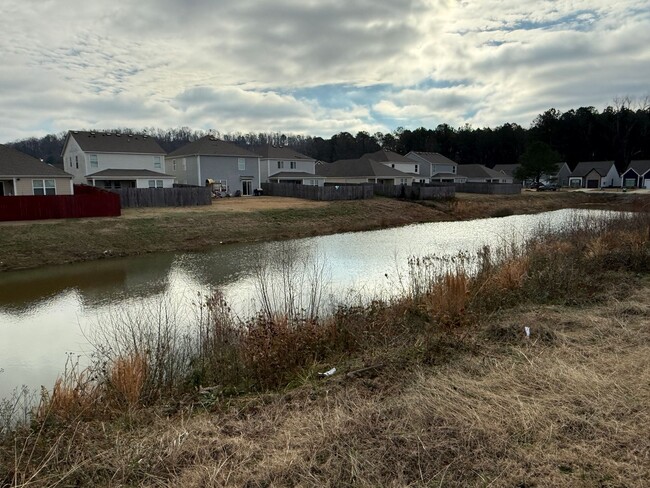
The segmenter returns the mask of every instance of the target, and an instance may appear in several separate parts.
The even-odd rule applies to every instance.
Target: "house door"
[[[252,193],[252,181],[250,180],[245,180],[243,181],[242,182],[242,195],[251,195]]]

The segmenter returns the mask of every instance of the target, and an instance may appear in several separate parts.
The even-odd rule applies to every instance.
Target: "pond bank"
[[[158,252],[206,250],[222,243],[268,241],[402,226],[414,223],[449,221],[541,212],[566,208],[586,208],[620,210],[638,210],[650,208],[650,196],[627,194],[591,194],[579,192],[540,193],[524,192],[518,196],[460,194],[453,200],[442,202],[412,202],[383,198],[368,200],[333,202],[311,202],[295,199],[268,197],[217,200],[209,207],[146,209],[126,209],[121,217],[30,222],[1,222],[0,271],[5,271]]]

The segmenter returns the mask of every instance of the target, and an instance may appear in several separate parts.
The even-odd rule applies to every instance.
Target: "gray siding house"
[[[152,137],[142,134],[120,133],[89,131],[69,131],[66,137],[62,153],[64,169],[74,176],[74,182],[109,189],[132,187],[139,188],[171,188],[175,179],[171,176],[163,173],[163,164],[165,152]]]
[[[220,189],[234,195],[238,190],[243,195],[252,195],[255,189],[260,187],[261,180],[259,155],[234,144],[223,141],[211,136],[205,136],[178,149],[166,156],[165,163],[165,173],[175,176],[178,183],[199,186],[204,186],[208,183],[219,185]]]
[[[405,155],[408,158],[419,163],[418,172],[420,176],[420,181],[427,183],[443,182],[462,183],[466,182],[466,178],[459,175],[457,169],[459,164],[439,153],[431,152],[424,152],[412,151]]]
[[[290,183],[317,186],[323,186],[324,182],[324,178],[316,174],[315,168],[316,160],[285,146],[267,145],[255,148],[255,152],[260,155],[261,181],[264,182]]]

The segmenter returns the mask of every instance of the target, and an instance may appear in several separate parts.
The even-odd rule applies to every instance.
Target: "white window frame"
[[[93,168],[98,168],[98,155],[96,154],[90,154],[89,157],[90,167]]]
[[[277,161],[277,168],[279,169],[283,169],[284,167],[284,161]]]
[[[163,180],[148,180],[148,187],[151,188],[162,188],[164,187],[163,182]]]
[[[296,163],[295,161],[291,161],[290,164],[290,169],[296,169]]]
[[[153,165],[155,169],[162,169],[162,160],[161,156],[154,156],[153,159]]]
[[[32,182],[32,187],[33,195],[38,196],[52,195],[56,195],[56,183],[54,179],[33,179]],[[42,191],[42,193],[37,193],[37,190]]]
[[[176,171],[177,167],[176,163],[176,159],[173,159],[172,162],[172,170],[175,171]]]
[[[241,171],[245,171],[246,168],[246,164],[245,166],[246,159],[244,158],[238,158],[238,170]]]
[[[415,173],[419,173],[419,165],[417,164],[415,164]]]

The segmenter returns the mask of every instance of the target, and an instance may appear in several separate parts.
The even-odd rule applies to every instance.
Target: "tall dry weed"
[[[117,406],[125,406],[130,409],[134,409],[140,405],[142,392],[147,378],[148,365],[144,354],[136,354],[131,356],[117,358],[112,365],[109,375],[109,390],[112,395],[112,399]]]
[[[57,378],[51,392],[42,386],[40,402],[36,410],[35,418],[39,421],[44,421],[49,419],[68,420],[79,417],[88,417],[95,416],[100,405],[101,389],[94,377],[94,373],[89,369],[82,369],[77,361],[68,356],[65,370],[63,375]]]
[[[445,274],[433,283],[424,301],[427,312],[437,324],[445,328],[453,328],[466,325],[469,319],[467,312],[467,308],[470,300],[469,291],[471,279],[463,269],[459,269],[454,272],[449,272]]]

